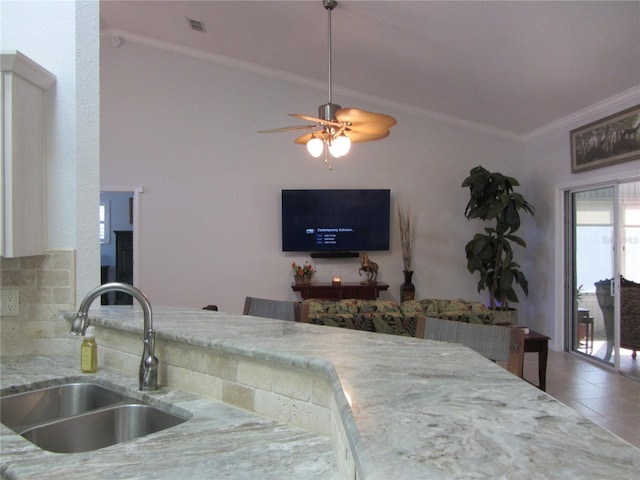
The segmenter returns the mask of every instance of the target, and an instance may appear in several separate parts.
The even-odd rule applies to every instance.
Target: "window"
[[[99,236],[101,244],[110,244],[110,203],[107,199],[106,201],[101,200],[99,211]]]

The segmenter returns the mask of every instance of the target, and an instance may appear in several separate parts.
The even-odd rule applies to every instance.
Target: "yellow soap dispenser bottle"
[[[84,339],[81,345],[81,371],[84,373],[95,373],[97,370],[97,345],[95,341],[95,329],[92,325],[86,328]]]

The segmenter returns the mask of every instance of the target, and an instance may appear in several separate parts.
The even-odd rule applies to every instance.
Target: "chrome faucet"
[[[143,352],[139,372],[139,390],[144,391],[157,390],[157,379],[158,359],[154,356],[155,342],[155,333],[153,329],[152,309],[149,301],[141,291],[132,285],[124,283],[113,282],[101,285],[93,289],[86,295],[81,304],[72,325],[70,333],[73,335],[84,335],[89,323],[88,311],[92,302],[102,294],[113,291],[118,291],[130,294],[137,299],[143,309],[144,321],[144,341]]]

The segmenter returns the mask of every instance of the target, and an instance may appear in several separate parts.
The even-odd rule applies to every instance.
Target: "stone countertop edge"
[[[322,374],[329,378],[333,389],[335,403],[347,435],[347,440],[356,465],[362,469],[361,442],[355,419],[341,384],[340,378],[332,362],[324,359],[303,354],[264,348],[257,346],[238,345],[228,340],[221,340],[211,336],[188,334],[172,329],[166,329],[154,322],[154,329],[156,336],[168,340],[258,360],[294,368],[305,368]],[[114,318],[113,311],[107,307],[94,307],[89,312],[89,317],[92,324],[107,328],[143,334],[142,311],[135,307],[125,307],[125,317],[118,315]],[[250,316],[232,315],[222,312],[174,307],[157,307],[153,309],[155,319],[169,312],[182,317],[188,316],[197,319],[212,317],[240,319],[244,322],[252,322],[256,324],[282,325],[282,321]],[[70,324],[76,316],[76,312],[66,312],[62,315]],[[309,326],[307,324],[284,322],[285,327]],[[132,311],[139,318],[129,323]]]
[[[334,390],[334,396],[352,452],[360,480],[395,478],[595,478],[611,477],[632,478],[640,468],[640,450],[543,392],[464,346],[426,340],[289,322],[181,307],[154,307],[154,329],[161,338],[278,363],[309,368],[329,374]],[[142,334],[142,312],[135,307],[93,307],[89,316],[96,325]]]

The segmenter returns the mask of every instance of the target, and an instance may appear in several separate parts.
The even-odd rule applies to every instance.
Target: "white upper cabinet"
[[[23,257],[43,254],[46,248],[47,212],[46,205],[46,163],[45,92],[55,84],[56,77],[18,51],[0,53],[1,79],[0,151],[2,156],[2,169],[0,173],[0,256],[9,257]]]

